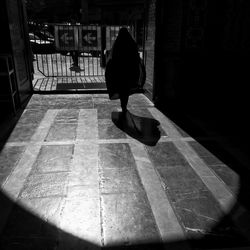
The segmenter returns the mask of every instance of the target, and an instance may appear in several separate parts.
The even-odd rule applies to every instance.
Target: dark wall
[[[3,39],[0,39],[0,52],[1,54],[5,53],[9,53],[11,50],[11,44],[10,40],[9,27],[7,14],[5,2],[4,0],[2,3],[1,1],[0,16],[0,28],[2,36]]]
[[[153,98],[153,94],[154,74],[154,69],[155,63],[154,65],[155,59],[155,42],[156,36],[155,38],[156,26],[156,0],[150,0],[152,1],[148,1],[148,4],[146,10],[146,15],[145,42],[145,59],[146,75],[146,79],[145,88],[151,99]]]
[[[218,124],[217,128],[226,129],[233,134],[245,134],[249,124],[247,114],[249,101],[247,88],[250,80],[250,1],[224,0],[219,1],[215,0],[159,0],[160,9],[160,28],[157,27],[156,41],[158,45],[156,52],[156,80],[155,84],[156,92],[156,105],[165,110],[173,110],[176,112],[182,112],[198,119],[211,120]]]
[[[1,71],[0,98],[0,108],[8,113],[9,113],[21,107],[32,94],[32,82],[31,69],[32,71],[31,53],[29,45],[27,23],[26,14],[23,0],[4,0],[1,5],[0,25],[2,37],[0,47],[0,53],[5,59],[7,53],[9,63],[5,60],[1,59]],[[9,65],[10,69],[5,65]],[[9,109],[5,107],[11,107]]]

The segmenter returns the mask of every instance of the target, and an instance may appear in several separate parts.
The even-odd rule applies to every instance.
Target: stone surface
[[[129,111],[134,115],[137,116],[151,118],[151,119],[153,118],[152,114],[148,111],[148,108],[142,107],[138,106],[140,107],[136,107],[134,106],[132,107],[131,107]]]
[[[134,94],[136,95],[131,95],[129,98],[129,103],[131,106],[132,107],[138,108],[139,107],[152,107],[153,105],[153,104],[147,97],[142,94]]]
[[[79,113],[77,124],[77,135],[76,133],[77,140],[94,139],[98,139],[98,129],[97,110],[95,109],[81,109]]]
[[[102,193],[123,193],[136,192],[140,192],[143,190],[142,185],[140,179],[136,170],[131,166],[132,167],[128,169],[120,168],[122,169],[116,168],[104,168],[101,172],[101,185],[100,183]]]
[[[160,237],[149,205],[146,197],[140,194],[136,193],[124,193],[120,194],[114,194],[102,195],[103,217],[103,223],[104,245],[109,246],[123,245],[128,246],[134,244],[143,244],[155,242],[160,242]]]
[[[6,147],[1,151],[0,152],[0,184],[3,183],[6,178],[11,172],[16,165],[20,158],[25,148],[24,146],[14,146],[10,147]]]
[[[33,214],[46,221],[50,220],[50,223],[58,227],[60,222],[59,218],[61,210],[61,207],[63,203],[64,198],[62,197],[49,197],[47,198],[43,198],[23,199],[19,199],[17,203],[25,209],[33,213]]]
[[[219,205],[209,191],[205,190],[203,191],[186,193],[180,194],[175,198],[173,202],[176,209],[177,213],[185,228],[187,233],[191,238],[194,237],[199,236],[199,234],[204,234],[209,233],[212,229],[219,221],[223,216],[223,214],[219,206]]]
[[[99,147],[99,157],[98,155],[99,160],[99,164],[100,168],[111,168],[118,169],[116,168],[122,169],[126,169],[131,168],[136,165],[133,156],[129,147],[127,144],[123,143],[115,144],[117,143],[110,143],[108,144],[100,144]]]
[[[158,227],[161,238],[164,243],[173,242],[183,242],[185,239],[185,235],[182,227],[178,222],[177,218],[169,200],[162,186],[162,181],[150,160],[148,156],[144,146],[138,143],[134,144],[130,144],[131,150],[135,159],[137,167],[138,172],[140,176],[143,186],[147,194],[148,199]],[[187,249],[187,246],[181,247],[180,246],[176,249]],[[170,250],[173,248],[169,246]]]
[[[29,141],[35,132],[38,126],[38,124],[34,123],[30,122],[32,123],[22,124],[18,124],[12,132],[9,138],[8,137],[8,142],[25,142]]]
[[[46,138],[46,141],[54,141],[69,140],[73,140],[76,138],[77,122],[78,117],[79,113],[79,110],[73,109],[69,109],[71,110],[63,110],[59,112],[55,118],[54,122],[52,125]]]
[[[168,191],[171,195],[171,199],[174,200],[181,195],[193,195],[191,194],[195,195],[200,192],[208,189],[206,187],[204,184],[194,171],[190,167],[186,165],[187,166],[177,166],[162,168],[158,169],[158,173],[160,174],[165,190],[169,190]]]
[[[27,109],[43,110],[54,109],[72,109],[89,108],[93,108],[93,100],[91,95],[85,95],[87,96],[79,95],[36,95],[32,98],[27,107]]]
[[[91,167],[87,167],[77,172],[71,172],[68,176],[68,185],[71,186],[97,186],[98,184],[98,173],[96,168]]]
[[[45,141],[60,141],[65,140],[63,141],[71,140],[75,140],[76,136],[76,134],[77,124],[54,124],[50,129],[50,130],[47,137],[46,137]]]
[[[66,194],[66,186],[65,188],[68,173],[49,173],[47,174],[34,174],[29,176],[20,195],[20,198],[39,198],[46,197],[61,196],[65,196]]]
[[[199,156],[211,156],[212,154],[211,152],[199,143],[196,141],[191,141],[193,142],[189,142],[189,144],[196,152]]]
[[[211,168],[214,172],[229,188],[235,195],[237,195],[239,191],[240,187],[240,175],[237,173],[232,169],[215,156],[199,143],[194,141],[195,142],[188,142],[206,164]]]
[[[241,182],[240,177],[236,172],[231,169],[226,165],[224,164],[220,164],[222,165],[210,165],[210,167],[221,179],[230,189],[236,196],[237,194],[238,196],[241,185]]]
[[[52,172],[65,171],[69,171],[70,166],[71,164],[74,147],[74,145],[50,145],[46,146],[42,146],[33,168],[33,172],[44,173]]]
[[[43,110],[35,110],[31,109],[29,110],[25,110],[25,111],[20,118],[18,122],[18,124],[23,124],[23,125],[31,123],[35,124],[39,124],[43,118],[45,113],[45,111]]]
[[[60,219],[60,226],[63,231],[71,234],[78,238],[100,246],[101,244],[101,234],[100,211],[100,200],[97,198],[90,198],[86,199],[75,197],[77,198],[73,198],[65,200],[61,214]]]
[[[119,249],[155,250],[161,248],[164,241],[166,249],[215,249],[250,245],[242,235],[249,236],[248,210],[235,201],[247,201],[249,191],[239,175],[232,169],[187,135],[170,120],[154,107],[152,103],[141,94],[130,96],[128,107],[133,116],[142,117],[135,120],[137,126],[145,118],[159,120],[160,140],[155,140],[156,145],[147,146],[144,142],[131,137],[128,132],[119,130],[111,119],[112,111],[121,111],[119,100],[110,101],[107,94],[74,95],[34,95],[31,99],[7,143],[0,151],[0,179],[2,183],[0,194],[0,248],[4,250],[25,249],[55,249],[59,250],[80,249],[98,249],[102,246]],[[187,248],[187,243],[192,246]]]
[[[116,127],[114,123],[109,119],[100,119],[98,122],[99,139],[115,139],[126,138],[126,134],[123,131]]]
[[[98,113],[98,119],[110,119],[111,115],[111,114],[112,111],[116,111],[117,110],[119,106],[118,105],[114,105],[116,106],[110,104],[106,105],[99,104],[95,104],[95,108],[97,109]]]
[[[172,142],[160,142],[154,147],[147,147],[147,150],[149,154],[150,158],[155,166],[158,168],[172,166],[181,166],[188,165],[187,161],[174,145]]]

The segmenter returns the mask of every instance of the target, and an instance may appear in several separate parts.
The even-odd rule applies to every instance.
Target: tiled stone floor
[[[154,107],[152,103],[142,94],[132,95],[129,101],[130,114],[125,117],[120,117],[119,101],[109,101],[107,94],[91,94],[87,95],[33,95],[23,114],[0,152],[0,182],[1,186],[0,199],[0,248],[4,250],[21,249],[77,249],[97,249],[102,248],[115,249],[250,249],[250,217],[247,209],[238,198],[242,193],[242,176],[208,151]]]
[[[41,77],[37,79],[35,78],[33,81],[33,88],[35,92],[40,91],[47,92],[69,90],[73,91],[90,90],[101,90],[106,89],[106,86],[104,76],[84,76],[80,77]]]

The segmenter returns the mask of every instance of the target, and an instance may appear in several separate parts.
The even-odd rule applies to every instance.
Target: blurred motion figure
[[[105,73],[105,78],[108,92],[110,100],[120,99],[122,111],[123,114],[126,114],[129,96],[135,93],[142,92],[142,89],[145,82],[146,75],[145,68],[139,55],[137,45],[127,29],[128,28],[123,27],[119,31],[118,35],[111,50],[110,56],[108,60]]]

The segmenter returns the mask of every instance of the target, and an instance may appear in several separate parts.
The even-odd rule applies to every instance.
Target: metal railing
[[[64,24],[48,23],[46,24],[39,24],[33,25],[29,32],[30,41],[34,59],[34,68],[46,77],[79,77],[104,76],[105,70],[105,62],[119,31],[121,26],[111,26],[72,24]]]

